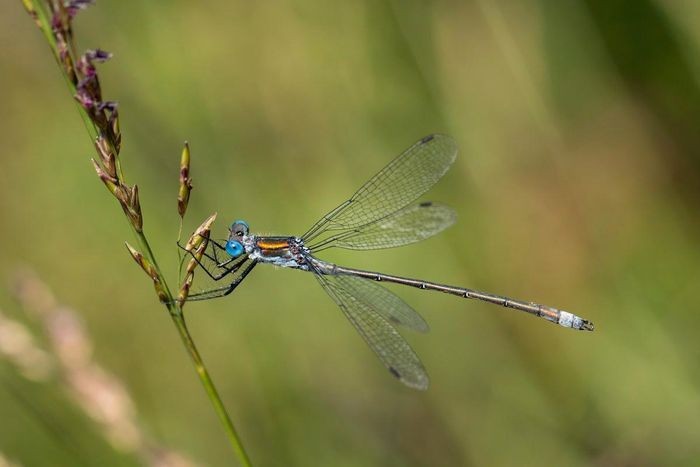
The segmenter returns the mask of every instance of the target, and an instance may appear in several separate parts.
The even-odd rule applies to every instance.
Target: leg
[[[219,255],[224,253],[217,253],[217,251],[225,252],[225,246],[221,244],[215,240],[209,239],[208,241],[211,246],[212,253],[211,254],[206,251],[202,254],[209,259],[218,267],[222,267],[234,261],[236,259],[230,257],[226,254],[220,261]],[[188,253],[192,252],[187,250],[177,241],[177,246],[181,249]]]
[[[186,301],[197,301],[220,297],[232,293],[235,289],[245,278],[252,270],[257,263],[257,261],[251,260],[250,261],[243,270],[231,283],[221,287],[199,292],[189,295]],[[241,265],[237,265],[239,269]]]
[[[238,258],[233,258],[229,257],[226,261],[219,261],[218,259],[217,248],[225,251],[225,248],[216,241],[210,240],[212,254],[210,254],[205,250],[202,257],[208,259],[214,264],[212,265],[205,264],[199,259],[197,259],[192,251],[187,251],[178,242],[178,246],[189,254],[207,274],[212,280],[217,281],[238,270],[247,257],[243,256]]]

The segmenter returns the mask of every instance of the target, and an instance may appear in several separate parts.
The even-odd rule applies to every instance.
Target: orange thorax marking
[[[277,250],[289,248],[289,244],[288,240],[282,239],[278,240],[258,240],[257,245],[260,249],[265,250]]]

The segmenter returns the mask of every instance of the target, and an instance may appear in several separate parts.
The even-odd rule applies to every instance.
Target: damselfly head
[[[232,223],[229,229],[229,237],[226,243],[226,251],[231,257],[236,258],[240,256],[245,252],[245,248],[243,244],[244,238],[248,235],[249,227],[245,221],[241,220],[237,220]]]
[[[237,220],[232,223],[229,229],[230,234],[229,235],[229,239],[234,238],[240,240],[245,236],[247,236],[249,231],[249,226],[245,221],[241,220]]]

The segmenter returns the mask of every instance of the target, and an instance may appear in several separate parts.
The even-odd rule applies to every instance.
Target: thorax
[[[287,267],[308,270],[308,265],[307,261],[308,249],[303,245],[303,241],[296,237],[275,237],[251,236],[246,243],[246,248],[251,259],[255,259],[261,262],[267,263],[283,267]]]

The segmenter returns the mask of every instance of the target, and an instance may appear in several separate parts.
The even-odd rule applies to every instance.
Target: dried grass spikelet
[[[178,204],[178,212],[181,218],[184,217],[189,202],[190,194],[192,187],[192,180],[190,176],[190,150],[188,142],[185,141],[181,156],[179,179],[179,187],[177,200]]]
[[[208,243],[209,235],[211,230],[211,226],[216,219],[218,213],[214,213],[205,220],[194,232],[190,237],[187,242],[185,246],[185,250],[189,252],[193,250],[199,248],[206,240]]]
[[[39,28],[42,26],[37,13],[36,9],[32,0],[22,0],[24,6],[26,10]],[[0,465],[2,465],[1,462]]]
[[[195,231],[188,240],[184,249],[193,256],[188,262],[185,272],[185,276],[179,291],[177,299],[178,304],[182,307],[188,296],[194,277],[194,271],[199,264],[209,243],[210,234],[212,225],[216,219],[217,213],[214,213],[205,220]]]
[[[31,0],[23,0],[26,9],[38,25],[50,39],[57,60],[74,92],[74,97],[84,112],[84,116],[89,126],[93,127],[96,134],[95,145],[99,158],[93,161],[97,174],[111,193],[116,197],[129,221],[137,232],[142,232],[143,222],[137,186],[128,185],[125,181],[120,168],[119,157],[122,139],[117,102],[104,99],[96,66],[112,58],[112,53],[99,49],[89,49],[79,56],[76,50],[73,38],[72,22],[78,13],[94,3],[92,0],[52,0],[41,4]],[[50,18],[45,17],[50,13]]]
[[[188,273],[182,285],[177,301],[173,299],[164,277],[160,272],[144,232],[138,186],[127,184],[121,169],[120,154],[122,140],[117,103],[103,98],[96,66],[111,58],[111,54],[99,49],[88,50],[80,56],[76,51],[71,24],[77,13],[92,4],[93,0],[22,0],[26,9],[44,35],[80,108],[80,114],[94,142],[98,156],[92,161],[98,176],[120,204],[138,238],[144,254],[127,245],[131,255],[152,280],[157,293],[168,309],[185,346],[197,369],[197,375],[207,390],[207,394],[214,405],[232,446],[242,465],[251,465],[230,418],[218,394],[185,324],[181,309],[191,287],[197,258],[201,259],[207,246],[209,235],[204,226],[200,226],[199,234],[188,242],[194,264],[188,265]],[[178,204],[179,212],[184,215],[192,186],[189,176],[189,148],[185,148],[187,152],[183,154],[181,168],[182,192]],[[151,461],[165,465],[170,457],[155,456]]]
[[[153,281],[154,287],[160,301],[164,303],[168,302],[168,297],[159,274],[154,265],[144,257],[144,255],[139,252],[127,242],[124,243],[132,257],[135,261]]]

